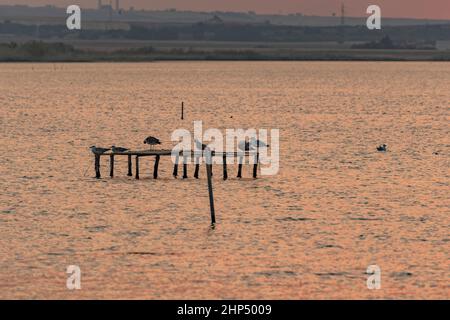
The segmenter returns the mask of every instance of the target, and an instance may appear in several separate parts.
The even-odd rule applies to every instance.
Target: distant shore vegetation
[[[29,41],[21,43],[12,42],[6,43],[0,43],[0,62],[129,62],[167,61],[186,60],[200,60],[261,61],[297,61],[306,60],[329,61],[450,61],[450,51],[439,51],[432,48],[400,48],[385,39],[380,42],[376,42],[359,45],[355,45],[350,48],[342,49],[328,48],[324,47],[315,49],[307,48],[274,48],[269,50],[265,47],[241,48],[236,44],[229,48],[203,48],[185,47],[161,48],[150,46],[145,46],[134,48],[122,48],[111,50],[100,50],[80,49],[70,44],[59,42]]]

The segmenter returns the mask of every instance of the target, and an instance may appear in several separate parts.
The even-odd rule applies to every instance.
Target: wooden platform
[[[95,154],[95,170],[97,179],[101,179],[100,166],[100,158],[103,156],[110,156],[110,177],[114,177],[114,158],[117,156],[128,156],[128,176],[132,176],[132,157],[135,156],[135,178],[139,180],[139,158],[142,157],[155,156],[153,175],[154,180],[158,178],[158,170],[160,158],[163,156],[172,156],[172,150],[141,150],[137,151],[118,152],[114,153],[110,151],[102,154]],[[223,152],[219,152],[211,151],[211,157],[222,157],[223,161],[223,179],[228,180],[227,162],[227,158],[238,158],[238,178],[242,178],[242,167],[244,158],[252,156],[256,158],[253,165],[253,178],[257,178],[257,173],[259,161],[259,153],[255,151]],[[185,152],[181,150],[176,157],[173,171],[173,175],[176,179],[178,175],[178,167],[180,160],[179,158],[183,158],[183,179],[188,178],[187,173],[187,162],[186,158],[190,157],[194,159],[195,168],[194,177],[198,179],[199,175],[199,159],[207,156],[206,151],[193,151]],[[212,171],[212,161],[210,165]]]

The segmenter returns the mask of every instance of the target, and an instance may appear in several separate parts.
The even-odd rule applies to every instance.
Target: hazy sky
[[[128,8],[133,5],[136,8],[160,9],[175,8],[181,10],[193,10],[210,11],[214,10],[229,11],[254,11],[260,13],[292,13],[299,12],[311,15],[330,15],[334,12],[339,12],[339,7],[342,2],[346,3],[347,11],[349,16],[365,16],[366,9],[369,4],[376,4],[380,6],[382,10],[382,15],[388,17],[409,17],[435,19],[450,19],[450,0],[120,0],[122,8]],[[0,0],[0,4],[19,4],[38,5],[53,4],[61,6],[66,6],[70,4],[77,4],[83,7],[95,7],[98,0]],[[109,4],[110,0],[103,0],[104,4]],[[115,4],[115,0],[111,1]]]

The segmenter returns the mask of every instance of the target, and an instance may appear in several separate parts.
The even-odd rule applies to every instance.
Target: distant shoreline
[[[215,48],[210,46],[201,48],[185,47],[172,47],[168,48],[148,46],[142,47],[123,47],[112,50],[95,50],[91,48],[82,48],[63,43],[49,43],[37,41],[31,41],[24,43],[0,43],[0,62],[6,63],[41,62],[55,63],[60,62],[145,62],[168,61],[450,61],[450,50],[424,49],[397,49],[337,48],[326,47],[320,48],[316,47],[308,48],[245,48],[242,44],[227,48]]]
[[[310,62],[378,62],[450,62],[450,53],[444,57],[418,58],[401,58],[403,57],[390,58],[378,57],[380,58],[368,57],[350,57],[322,58],[307,57],[285,58],[278,58],[274,57],[268,58],[235,58],[213,57],[178,58],[174,57],[160,58],[143,58],[129,59],[107,58],[54,58],[38,59],[4,58],[0,57],[0,63],[139,63],[162,62],[203,62],[201,61],[208,62],[220,61],[227,62],[239,61],[258,62],[303,62],[301,61]]]

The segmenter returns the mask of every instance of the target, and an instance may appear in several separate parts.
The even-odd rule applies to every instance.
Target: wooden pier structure
[[[95,175],[97,179],[101,179],[100,164],[101,157],[110,157],[110,178],[114,177],[114,167],[115,157],[124,156],[128,158],[128,176],[133,176],[132,168],[133,156],[135,159],[135,179],[140,179],[139,164],[139,159],[142,157],[155,157],[153,172],[153,178],[158,179],[158,168],[161,157],[171,157],[173,150],[146,150],[144,151],[139,151],[113,152],[109,151],[101,154],[95,154]],[[259,152],[250,151],[240,152],[219,152],[211,151],[211,157],[222,157],[223,175],[223,180],[228,180],[227,158],[238,158],[238,171],[237,178],[242,178],[242,167],[246,156],[247,157],[254,157],[253,166],[253,178],[257,178],[258,167],[259,163]],[[187,153],[181,150],[176,156],[173,171],[173,175],[176,179],[178,176],[178,167],[182,159],[183,171],[182,179],[188,178],[187,159],[190,156],[194,161],[195,168],[194,173],[194,178],[199,179],[199,159],[203,158],[206,160],[206,152],[200,151],[190,151]],[[212,176],[212,161],[209,167]]]

